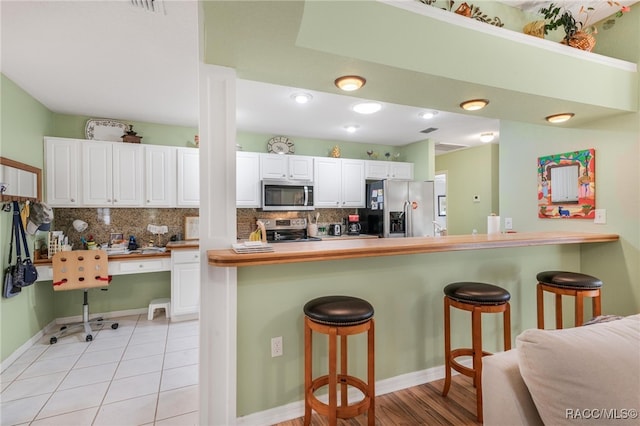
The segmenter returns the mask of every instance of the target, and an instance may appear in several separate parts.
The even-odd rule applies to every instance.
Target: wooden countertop
[[[619,239],[618,234],[605,234],[570,232],[532,232],[525,233],[462,235],[438,237],[423,237],[374,239],[324,240],[320,242],[304,242],[284,244],[274,244],[274,252],[264,253],[237,254],[231,248],[211,250],[207,251],[208,264],[219,267],[235,267],[334,260],[439,252],[547,245],[592,243],[603,242],[613,242]]]

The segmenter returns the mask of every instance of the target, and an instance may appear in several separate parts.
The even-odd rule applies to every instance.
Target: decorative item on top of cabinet
[[[338,145],[335,145],[330,151],[330,157],[335,158],[339,158],[341,157],[341,153],[340,148]]]
[[[133,131],[133,125],[128,125],[128,130],[122,137],[123,142],[128,143],[141,143],[142,136],[137,136],[137,132]]]
[[[276,136],[269,139],[267,145],[267,149],[269,153],[283,154],[293,154],[295,151],[295,146],[292,140],[287,137],[283,136]]]

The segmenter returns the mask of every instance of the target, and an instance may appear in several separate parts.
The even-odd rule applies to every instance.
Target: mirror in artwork
[[[594,219],[595,213],[595,149],[589,149],[565,153],[538,157],[538,180],[537,184],[538,206],[538,218],[555,218]]]
[[[41,169],[13,160],[2,157],[0,157],[0,200],[5,201],[25,201],[27,200],[39,202],[42,200],[42,188]]]

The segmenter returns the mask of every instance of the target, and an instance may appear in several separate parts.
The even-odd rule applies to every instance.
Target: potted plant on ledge
[[[561,43],[586,51],[591,51],[595,45],[596,41],[592,33],[586,27],[586,22],[577,21],[569,10],[562,10],[562,8],[552,3],[547,7],[539,10],[546,22],[544,26],[544,34],[546,35],[550,31],[563,27],[565,34]],[[586,8],[587,14],[589,10],[594,10],[591,8]],[[581,8],[582,13],[585,8]]]

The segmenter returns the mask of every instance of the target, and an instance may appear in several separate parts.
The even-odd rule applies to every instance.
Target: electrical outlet
[[[513,225],[512,218],[505,218],[504,223],[504,229],[507,230],[511,230],[513,229]]]
[[[283,340],[282,336],[277,336],[279,337],[273,337],[271,340],[271,356],[273,357],[282,356],[283,354]]]
[[[606,224],[606,209],[595,209],[595,213],[594,222],[596,224]]]
[[[474,203],[478,203],[480,202],[480,198],[479,195],[474,195],[473,197],[473,201]]]

